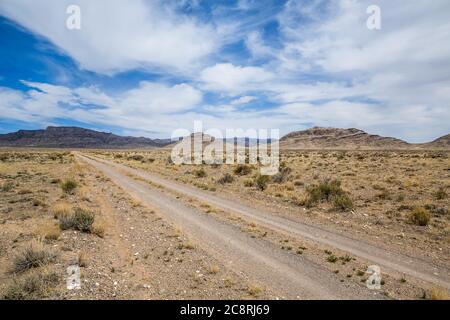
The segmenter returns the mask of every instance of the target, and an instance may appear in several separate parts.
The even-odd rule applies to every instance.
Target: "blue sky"
[[[174,0],[159,1],[81,0],[1,0],[0,8],[0,132],[42,128],[51,125],[74,125],[136,136],[167,137],[177,128],[192,129],[194,120],[202,120],[205,128],[278,128],[282,134],[315,126],[336,127],[357,127],[376,134],[399,137],[412,142],[429,141],[450,132],[450,3],[446,0],[424,1],[376,1],[381,10],[382,30],[370,30],[365,26],[369,15],[366,10],[374,1],[342,0],[333,1],[321,0],[236,0],[230,1]],[[67,7],[74,4],[81,8],[81,30],[70,30],[66,27]]]

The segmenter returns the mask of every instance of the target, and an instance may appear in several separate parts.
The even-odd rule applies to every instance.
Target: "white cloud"
[[[294,73],[312,71],[330,79],[336,78],[347,79],[350,85],[346,87],[350,95],[363,93],[366,97],[394,105],[422,103],[437,106],[447,105],[442,98],[450,84],[448,73],[450,69],[450,42],[448,38],[450,27],[450,2],[443,0],[430,1],[422,0],[403,2],[381,0],[376,3],[381,9],[382,29],[378,31],[371,31],[366,28],[367,7],[373,3],[369,1],[340,0],[332,3],[317,1],[310,5],[295,1],[289,1],[284,12],[279,16],[279,20],[284,39],[284,49],[278,53],[281,71]]]
[[[259,67],[250,67],[236,66],[230,63],[224,63],[220,64],[217,64],[201,71],[200,80],[203,81],[203,88],[208,90],[219,91],[224,91],[230,93],[237,94],[240,92],[255,90],[259,89],[261,84],[267,82],[274,76],[269,72]]]
[[[235,105],[240,105],[247,104],[257,99],[256,97],[252,96],[242,96],[242,97],[235,99],[231,101],[231,104],[237,106]]]
[[[77,61],[83,69],[109,74],[136,68],[167,68],[177,70],[188,70],[201,63],[201,60],[216,49],[218,40],[213,28],[207,25],[199,23],[195,19],[175,13],[174,9],[160,1],[127,0],[98,0],[94,1],[84,0],[61,0],[57,1],[49,0],[32,1],[24,0],[1,0],[0,5],[0,14],[10,18],[26,28],[46,38]],[[66,10],[67,6],[75,3],[81,7],[81,30],[70,30],[66,28]]]

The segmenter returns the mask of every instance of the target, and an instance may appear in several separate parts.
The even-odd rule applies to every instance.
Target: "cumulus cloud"
[[[1,0],[0,5],[0,14],[10,18],[31,31],[46,38],[77,61],[83,69],[102,73],[111,74],[137,68],[162,68],[187,71],[196,65],[201,64],[201,60],[216,49],[218,40],[213,28],[192,18],[180,14],[170,6],[164,6],[162,1],[127,0],[98,0],[94,1],[84,0],[62,0],[58,1],[48,0],[33,1],[23,0]],[[79,5],[81,12],[81,30],[70,30],[66,28],[66,8],[73,4]]]
[[[207,90],[218,91],[223,91],[235,94],[242,92],[260,89],[259,85],[273,78],[274,75],[260,67],[255,67],[251,66],[247,67],[240,66],[236,66],[230,63],[222,63],[220,64],[216,64],[203,70],[200,75],[200,79],[203,83],[203,88]]]

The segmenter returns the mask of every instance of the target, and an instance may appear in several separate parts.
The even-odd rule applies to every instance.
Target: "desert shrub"
[[[198,169],[200,170],[196,170],[195,169],[194,174],[197,178],[203,178],[207,176],[207,174],[205,170],[203,169]]]
[[[241,164],[234,169],[234,174],[240,176],[244,176],[249,174],[252,172],[252,168],[249,165]]]
[[[328,256],[327,259],[328,262],[333,263],[337,262],[338,258],[334,255],[332,254]]]
[[[270,177],[266,175],[261,175],[259,174],[255,179],[254,184],[259,190],[263,191],[267,189],[267,185],[270,179]]]
[[[70,178],[67,178],[61,185],[62,191],[69,194],[73,193],[76,188],[77,188],[78,184],[74,179]]]
[[[61,179],[57,178],[55,178],[51,180],[50,183],[53,184],[57,184],[61,183]]]
[[[304,182],[299,180],[295,180],[294,183],[295,186],[303,186],[304,184]]]
[[[223,184],[232,183],[234,180],[233,176],[231,174],[227,173],[223,175],[217,182],[221,184]]]
[[[92,233],[92,226],[95,220],[95,215],[91,212],[85,209],[81,208],[75,208],[74,212],[69,215],[63,215],[59,217],[60,227],[63,230],[73,229],[88,233]]]
[[[251,179],[246,179],[243,183],[245,187],[252,187],[254,185],[254,181]]]
[[[35,272],[27,275],[23,278],[19,279],[15,278],[9,286],[5,290],[2,296],[3,299],[10,300],[29,300],[42,299],[48,297],[53,287],[57,286],[59,281],[59,276],[54,272]]]
[[[450,292],[447,290],[443,288],[437,287],[433,287],[430,294],[430,299],[433,300],[450,300]]]
[[[15,257],[13,271],[17,273],[20,273],[32,268],[40,267],[48,264],[54,262],[56,258],[56,254],[49,250],[45,249],[42,243],[37,241],[33,241],[30,245],[25,248],[22,252]]]
[[[338,180],[326,180],[316,185],[311,186],[307,188],[308,198],[308,202],[311,206],[311,204],[315,204],[321,201],[329,201],[333,198],[339,195],[343,195],[345,193],[341,187],[341,182]]]
[[[335,209],[341,210],[343,211],[351,209],[354,207],[353,203],[349,195],[342,189],[340,180],[325,180],[318,184],[308,187],[306,197],[300,202],[307,207],[311,207],[322,201],[328,202],[332,202]]]
[[[427,209],[423,208],[415,208],[410,214],[409,218],[411,223],[412,223],[419,226],[427,226],[431,218],[431,215]]]
[[[11,182],[7,182],[2,185],[1,189],[3,192],[7,192],[11,191],[14,187],[14,184]]]
[[[282,183],[286,181],[288,177],[292,170],[292,169],[286,166],[285,162],[281,162],[283,163],[280,165],[279,171],[276,175],[272,176],[272,181],[275,183]]]
[[[132,155],[128,157],[127,160],[141,161],[145,158],[141,155]]]
[[[58,203],[57,203],[53,206],[52,211],[55,219],[59,219],[60,216],[68,215],[70,214],[72,210],[72,206],[69,203],[65,202],[60,202]]]
[[[120,159],[124,157],[123,156],[122,154],[114,154],[114,158],[116,159]]]
[[[336,195],[338,196],[334,197],[333,204],[334,208],[341,211],[345,211],[350,210],[354,208],[354,205],[352,200],[347,194],[343,194],[341,195]]]
[[[447,198],[447,194],[445,189],[442,187],[438,189],[435,193],[435,198],[438,200],[442,200],[446,198]]]

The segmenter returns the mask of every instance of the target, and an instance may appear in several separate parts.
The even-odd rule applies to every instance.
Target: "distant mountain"
[[[148,148],[161,147],[170,143],[170,139],[165,140],[155,139],[157,140],[141,137],[126,137],[120,136],[110,133],[102,132],[76,127],[54,127],[50,126],[43,130],[20,130],[16,132],[5,134],[0,134],[0,147],[35,147],[58,148]]]
[[[444,136],[437,139],[432,142],[423,144],[421,145],[426,148],[437,149],[450,149],[450,134],[445,136]]]
[[[399,139],[369,134],[361,130],[353,128],[349,129],[326,128],[317,127],[302,131],[293,132],[283,137],[280,141],[280,147],[284,149],[369,149],[407,149],[415,146]]]

